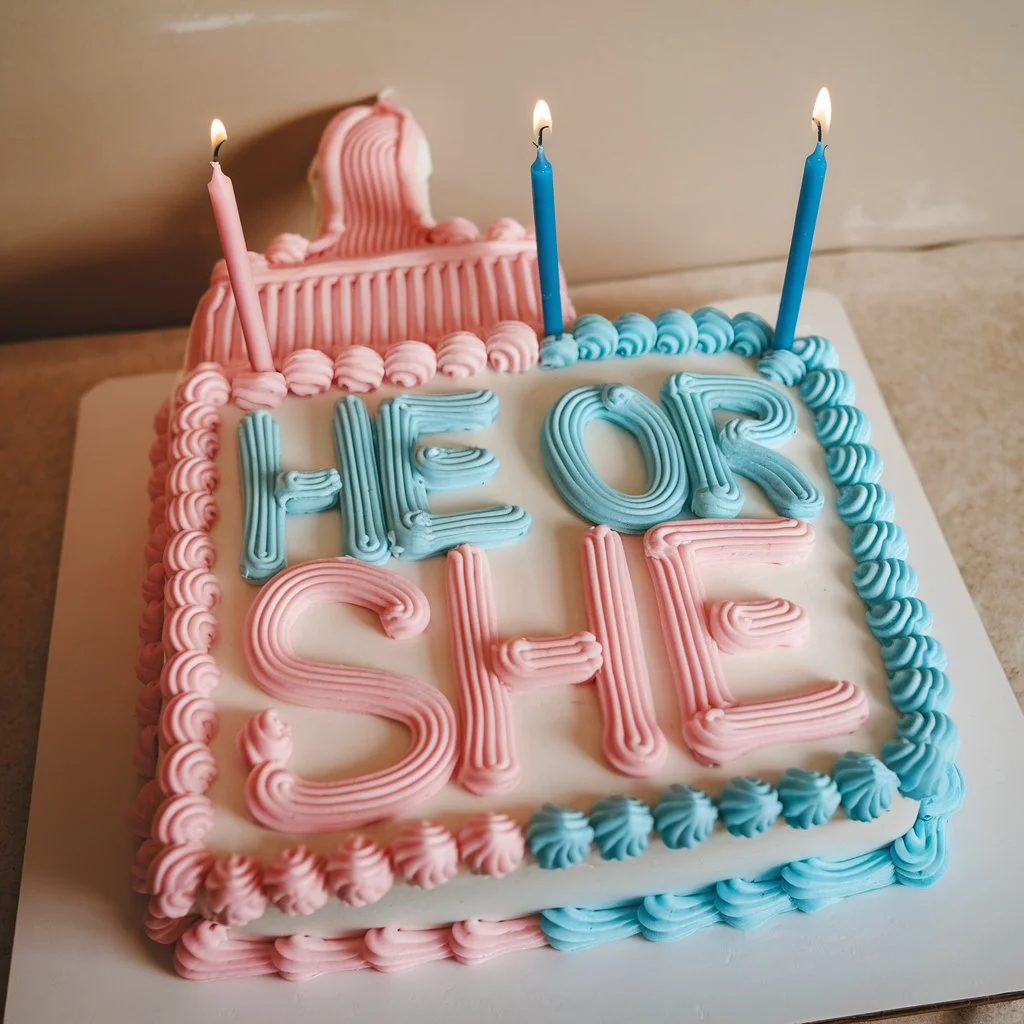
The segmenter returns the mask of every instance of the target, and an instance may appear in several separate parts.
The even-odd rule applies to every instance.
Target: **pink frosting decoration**
[[[164,620],[163,637],[165,647],[171,652],[195,650],[205,652],[210,650],[217,635],[217,619],[215,613],[208,608],[197,605],[184,605],[170,611]]]
[[[154,815],[152,823],[152,837],[166,844],[200,844],[213,827],[215,818],[212,802],[205,796],[193,793],[171,796],[162,803]]]
[[[363,955],[365,947],[362,936],[335,938],[301,934],[296,934],[274,940],[273,961],[274,967],[283,978],[290,981],[305,981],[325,974],[364,969],[369,966]]]
[[[289,640],[293,626],[308,609],[326,601],[355,605],[376,613],[386,634],[396,640],[420,635],[430,619],[427,597],[413,583],[386,569],[345,557],[309,561],[285,570],[264,586],[250,609],[243,631],[246,661],[254,681],[274,698],[304,706],[375,715],[402,723],[411,731],[410,743],[405,754],[388,768],[336,782],[311,782],[298,777],[278,763],[265,762],[254,767],[247,780],[246,803],[254,819],[266,827],[295,834],[350,829],[407,812],[444,787],[454,768],[456,753],[455,717],[445,697],[435,688],[415,678],[374,668],[319,662],[296,655]]]
[[[232,397],[235,405],[244,410],[267,409],[274,408],[282,402],[287,395],[288,387],[284,375],[276,371],[260,371],[245,369],[237,372],[232,380]]]
[[[288,388],[291,393],[301,397],[307,397],[327,391],[332,385],[334,378],[334,364],[329,356],[317,349],[299,349],[292,352],[285,358],[282,369]]]
[[[389,346],[384,357],[384,373],[386,382],[400,387],[415,388],[427,383],[435,375],[437,367],[437,358],[434,349],[424,342],[412,340],[404,340]]]
[[[451,928],[449,943],[452,955],[460,964],[474,966],[504,954],[525,949],[547,947],[547,940],[540,926],[539,918],[534,915],[502,921],[492,921],[473,919],[454,923]]]
[[[496,813],[483,813],[469,818],[458,833],[458,845],[462,860],[473,873],[497,878],[501,878],[514,871],[521,865],[525,854],[524,834],[520,825],[508,815]]]
[[[286,763],[292,757],[293,747],[290,728],[281,718],[276,709],[269,708],[250,717],[238,734],[237,743],[239,751],[248,768],[251,769],[264,762]]]
[[[216,662],[210,653],[199,651],[183,651],[173,654],[164,664],[159,681],[161,692],[166,699],[185,693],[194,693],[207,698],[219,682],[220,675]]]
[[[162,562],[163,552],[158,559],[149,564],[146,573],[142,586],[142,598],[147,603],[156,600],[160,600],[163,596],[165,580],[165,572]]]
[[[780,597],[762,600],[740,601],[711,601],[707,608],[708,628],[720,651],[730,654],[760,651],[782,646],[787,647],[799,646],[806,642],[810,633],[809,617],[801,606]]]
[[[166,487],[169,468],[166,461],[162,461],[154,467],[147,480],[147,495],[151,502],[156,500],[164,494]]]
[[[158,678],[160,674],[164,660],[164,650],[162,642],[152,642],[144,644],[136,663],[136,675],[141,683],[146,684]],[[139,724],[150,724],[145,721]]]
[[[218,720],[216,708],[210,699],[197,692],[183,692],[169,699],[165,704],[159,722],[161,742],[166,746],[193,741],[207,743],[216,735]]]
[[[173,463],[187,457],[214,459],[219,451],[220,444],[218,435],[213,431],[203,428],[183,431],[174,435],[169,442],[168,451],[169,462]]]
[[[464,379],[483,370],[487,362],[487,351],[484,342],[470,331],[457,331],[445,336],[437,345],[437,368],[440,373],[452,379]]]
[[[151,443],[148,456],[151,467],[157,467],[161,462],[166,462],[168,449],[168,439],[165,433],[158,432]],[[161,407],[166,409],[166,403]]]
[[[151,909],[147,909],[143,919],[143,928],[146,934],[151,940],[163,945],[171,945],[177,942],[181,935],[195,924],[198,918],[194,915],[178,918],[168,918],[154,914]]]
[[[154,894],[150,906],[156,917],[179,918],[189,915],[213,857],[201,845],[167,845],[155,856],[151,864],[147,882],[149,891]]]
[[[208,534],[199,530],[189,530],[177,534],[169,539],[166,544],[166,549],[160,549],[166,571],[172,573],[197,568],[212,569],[216,559],[214,546]]]
[[[138,632],[140,639],[147,643],[161,640],[163,625],[163,603],[158,600],[148,602],[140,618]]]
[[[526,372],[536,366],[539,358],[539,347],[536,331],[528,325],[519,321],[510,320],[498,323],[487,338],[486,344],[488,364],[494,371],[506,373],[517,373]]]
[[[166,518],[166,499],[162,494],[152,501],[147,522],[147,527],[151,534],[155,534],[158,527],[164,523]]]
[[[409,883],[423,889],[433,888],[451,879],[457,873],[459,856],[458,846],[454,837],[443,826],[427,821],[416,821],[403,826],[392,843],[390,849],[392,861],[397,874]]]
[[[193,456],[180,460],[174,464],[173,469],[169,468],[166,474],[166,489],[172,495],[179,495],[194,491],[205,491],[211,493],[215,490],[218,483],[218,471],[214,460]]]
[[[164,439],[168,429],[170,409],[170,402],[165,398],[159,405],[154,415],[152,426],[157,440]]]
[[[448,943],[449,928],[419,929],[404,929],[393,926],[369,929],[363,937],[366,961],[376,970],[387,973],[408,969],[428,962],[446,959],[452,954]]]
[[[213,861],[205,880],[206,905],[219,923],[231,926],[243,926],[261,918],[266,911],[268,900],[263,888],[259,864],[253,858],[237,854],[233,854]]]
[[[212,527],[217,517],[217,505],[212,495],[204,490],[197,490],[172,496],[167,503],[166,520],[169,530],[174,533],[190,530],[207,531]]]
[[[274,939],[268,938],[234,937],[229,928],[211,921],[200,921],[183,933],[175,945],[174,966],[179,975],[190,980],[222,980],[272,974],[276,971],[272,957]]]
[[[196,401],[182,403],[172,412],[171,431],[172,436],[190,433],[196,431],[215,431],[220,421],[220,414],[218,408],[212,404]]]
[[[602,649],[592,633],[582,631],[572,634],[542,638],[521,638],[503,641],[495,646],[493,660],[494,670],[505,684],[516,689],[530,689],[547,686],[580,684],[591,681],[602,664]]]
[[[144,548],[144,557],[147,564],[151,565],[157,563],[163,558],[168,536],[166,524],[161,522],[156,530],[151,530]]]
[[[158,780],[163,791],[168,794],[203,794],[209,789],[217,775],[216,761],[210,749],[205,743],[192,741],[176,744],[168,748],[160,757],[157,773]]]
[[[150,891],[148,883],[149,873],[152,862],[164,846],[157,839],[149,838],[142,841],[136,850],[132,860],[130,871],[131,887],[136,893],[149,895]]]
[[[635,777],[648,777],[664,763],[668,746],[656,718],[635,596],[621,537],[604,524],[587,530],[581,541],[584,593],[588,622],[603,651],[603,661],[595,679],[603,721],[602,746],[605,757],[611,766],[624,775]]]
[[[349,906],[360,907],[374,903],[384,896],[393,885],[394,875],[387,851],[367,836],[355,835],[344,840],[335,851],[325,857],[328,889]]]
[[[146,777],[152,777],[156,774],[157,756],[157,747],[158,733],[154,723],[141,728],[137,739],[133,757],[133,765],[139,774]]]
[[[360,345],[355,345],[340,352],[334,360],[335,383],[339,389],[357,394],[369,393],[380,387],[384,377],[384,361],[380,353],[370,348]]]
[[[140,688],[135,705],[135,716],[139,725],[143,727],[157,724],[161,715],[162,699],[158,680],[152,680]]]
[[[176,609],[187,606],[199,606],[207,609],[212,608],[218,603],[220,596],[219,583],[214,575],[205,569],[199,568],[172,573],[166,580],[164,591],[164,601],[168,609]]]
[[[462,756],[457,779],[465,788],[478,795],[496,795],[508,792],[518,784],[521,776],[508,692],[491,666],[491,652],[496,638],[497,626],[489,562],[481,549],[471,545],[464,545],[448,551],[446,563],[446,585],[452,654],[459,694]]]
[[[792,519],[695,520],[665,523],[646,532],[645,551],[656,594],[662,626],[682,716],[682,738],[696,759],[706,764],[718,765],[769,744],[799,742],[853,732],[868,716],[867,700],[862,690],[848,682],[834,682],[801,694],[741,704],[732,696],[726,684],[718,649],[710,632],[705,615],[706,601],[701,571],[705,565],[746,563],[796,564],[811,552],[815,537],[809,524]]]
[[[215,361],[197,364],[177,388],[175,405],[187,403],[201,403],[219,406],[227,404],[230,396],[230,386],[219,365]]]
[[[535,244],[525,227],[505,218],[493,223],[482,239],[472,225],[460,218],[437,225],[431,216],[422,156],[423,133],[407,111],[383,101],[374,105],[348,108],[337,115],[324,131],[316,159],[324,233],[311,243],[294,234],[273,240],[264,259],[255,259],[252,269],[271,348],[278,366],[301,343],[331,354],[349,344],[378,348],[411,337],[433,344],[453,330],[468,329],[484,338],[499,321],[514,319],[542,328]],[[189,341],[188,366],[208,359],[225,366],[249,366],[232,290],[222,260],[214,268],[210,285],[194,315]],[[568,322],[575,316],[562,280],[562,304]]]
[[[322,908],[329,899],[322,859],[302,846],[287,849],[275,860],[264,866],[264,883],[268,896],[283,913],[290,915],[306,916]]]

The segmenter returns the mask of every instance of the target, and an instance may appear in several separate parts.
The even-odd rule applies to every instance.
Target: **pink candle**
[[[208,187],[218,232],[249,358],[253,369],[261,372],[274,370],[271,349],[252,271],[231,179],[224,174],[217,159],[220,146],[227,137],[222,121],[215,119],[211,125],[211,143],[213,147],[212,174]]]

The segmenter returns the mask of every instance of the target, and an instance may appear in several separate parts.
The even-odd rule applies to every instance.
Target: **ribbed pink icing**
[[[160,640],[162,635],[164,610],[162,602],[160,600],[148,602],[142,613],[139,623],[138,632],[140,639],[147,643]]]
[[[274,967],[283,978],[290,981],[304,981],[326,974],[369,968],[364,955],[365,948],[362,936],[344,937],[339,938],[300,934],[275,939],[272,956]]]
[[[216,559],[214,546],[208,534],[201,530],[188,530],[177,534],[167,540],[166,547],[161,553],[166,571],[170,573],[198,568],[210,569],[214,566]]]
[[[168,531],[165,523],[161,522],[160,526],[155,530],[151,531],[144,548],[144,557],[147,565],[152,565],[158,562],[163,558],[168,539]]]
[[[220,674],[215,659],[210,653],[201,651],[182,651],[174,654],[165,662],[161,671],[160,682],[161,693],[167,699],[182,693],[194,693],[207,698],[219,682]]]
[[[167,746],[192,741],[208,743],[216,734],[218,723],[217,711],[212,701],[199,693],[191,692],[183,692],[166,701],[159,722],[161,742]]]
[[[193,927],[197,920],[196,916],[192,915],[176,918],[168,918],[154,914],[151,909],[147,909],[143,919],[143,928],[148,938],[162,945],[171,945],[176,943],[186,931]]]
[[[548,943],[536,915],[503,921],[492,921],[472,919],[452,924],[449,942],[452,955],[462,965],[474,966],[507,953],[533,948],[545,947]]]
[[[413,340],[403,340],[389,346],[384,356],[384,378],[387,383],[406,388],[415,388],[423,385],[434,377],[437,367],[437,357],[434,349],[424,342]]]
[[[375,612],[387,634],[395,640],[419,635],[429,622],[429,606],[424,593],[397,573],[347,557],[309,561],[284,571],[264,587],[250,609],[242,632],[246,661],[253,680],[272,697],[305,706],[375,715],[401,722],[412,733],[406,753],[393,766],[338,782],[307,782],[276,762],[259,763],[250,773],[246,787],[246,804],[255,820],[266,827],[299,834],[355,828],[408,811],[444,787],[453,769],[456,753],[455,717],[449,704],[438,690],[415,678],[378,669],[318,662],[298,656],[291,647],[290,635],[295,622],[311,607],[326,602],[349,604]]]
[[[148,477],[146,486],[147,496],[152,502],[163,496],[167,485],[167,479],[169,471],[168,463],[165,460],[155,464]]]
[[[138,692],[135,707],[135,715],[137,723],[142,727],[158,724],[161,712],[161,696],[158,680],[153,680],[141,686]]]
[[[178,975],[191,980],[222,980],[272,974],[276,971],[272,958],[273,938],[234,937],[228,927],[209,921],[200,921],[181,935],[175,947],[174,964]]]
[[[507,373],[521,373],[536,367],[539,357],[539,348],[537,335],[534,329],[520,321],[508,320],[499,322],[489,334],[486,341],[487,358],[488,364],[493,371]]]
[[[334,364],[330,357],[318,349],[298,349],[288,354],[283,363],[282,370],[289,392],[300,397],[307,397],[327,391],[332,385],[334,378]]]
[[[798,646],[806,642],[810,634],[810,622],[807,613],[801,606],[782,598],[771,598],[763,600],[733,601],[710,601],[706,609],[709,631],[720,651],[727,654],[737,654],[783,647]]]
[[[409,969],[428,962],[446,959],[452,954],[448,943],[449,928],[419,929],[403,929],[392,925],[368,930],[363,937],[366,961],[376,970],[387,973]]]
[[[511,217],[498,217],[489,226],[486,233],[487,241],[521,241],[533,237],[533,232]]]
[[[279,405],[288,394],[288,387],[284,375],[277,371],[259,371],[244,369],[238,371],[232,379],[232,399],[235,405],[244,410],[271,409]]]
[[[494,670],[505,684],[516,689],[530,689],[549,686],[581,684],[591,681],[602,664],[602,649],[592,633],[581,631],[571,634],[541,638],[522,637],[501,642],[495,645],[493,657]]]
[[[175,399],[176,406],[194,403],[199,403],[220,406],[227,404],[230,397],[230,386],[219,365],[214,362],[205,362],[193,367],[177,389]]]
[[[433,245],[458,245],[478,241],[481,235],[478,227],[470,221],[461,217],[456,217],[440,223],[431,228],[428,234],[428,240]]]
[[[309,249],[309,241],[304,236],[293,233],[282,233],[271,240],[265,253],[267,264],[284,266],[299,264],[306,259]]]
[[[302,846],[288,849],[263,867],[263,880],[268,897],[281,911],[289,915],[305,916],[313,913],[325,905],[329,896],[322,858]]]
[[[163,630],[163,641],[166,648],[173,651],[192,651],[209,652],[216,638],[218,630],[217,618],[214,612],[207,607],[196,604],[186,604],[170,610],[164,619]]]
[[[204,795],[190,793],[179,795],[173,795],[164,800],[153,816],[152,825],[152,836],[159,841],[168,844],[200,844],[211,830],[214,824],[214,810],[211,801]]]
[[[150,778],[156,775],[158,734],[155,724],[142,726],[138,735],[133,756],[133,766],[140,775]]]
[[[166,512],[167,500],[164,495],[160,495],[152,501],[147,521],[147,527],[151,534],[155,534],[157,527],[166,521]]]
[[[197,568],[173,573],[167,577],[164,590],[164,603],[167,609],[176,609],[187,606],[197,606],[208,609],[213,607],[218,603],[220,596],[220,587],[215,575],[204,568]]]
[[[166,491],[171,495],[179,495],[194,491],[205,491],[211,493],[216,489],[218,482],[218,471],[214,460],[193,456],[177,461],[172,469],[168,468],[165,478]]]
[[[437,368],[439,373],[451,379],[464,379],[482,371],[487,363],[487,350],[483,341],[470,331],[457,331],[447,335],[437,343]]]
[[[217,519],[217,506],[212,494],[205,490],[194,490],[185,493],[172,496],[167,502],[165,513],[161,516],[166,520],[169,531],[175,533],[190,530],[209,531]]]
[[[813,548],[814,534],[809,524],[793,519],[690,520],[666,523],[649,530],[645,536],[645,551],[656,594],[662,628],[681,711],[683,740],[698,761],[718,765],[766,745],[811,740],[853,732],[869,714],[864,691],[847,682],[831,683],[802,694],[740,704],[728,690],[718,650],[706,623],[706,600],[701,571],[704,566],[749,562],[788,565],[804,559]]]
[[[169,442],[168,459],[171,466],[181,459],[188,458],[194,458],[215,459],[219,451],[220,443],[217,433],[208,429],[202,428],[175,433]]]
[[[211,431],[216,429],[219,423],[220,415],[218,407],[211,403],[203,401],[184,401],[173,410],[171,417],[171,426],[172,436],[188,434],[197,431]]]
[[[170,402],[165,398],[159,405],[154,415],[152,425],[155,435],[154,444],[161,441],[166,441],[166,434],[168,429],[170,412]],[[159,458],[153,462],[160,462]]]
[[[416,821],[402,827],[390,846],[391,859],[396,873],[408,883],[423,889],[433,888],[451,879],[458,871],[459,852],[456,840],[448,830],[438,824],[427,821]]]
[[[204,847],[199,845],[167,845],[156,855],[151,863],[147,881],[148,889],[154,895],[150,905],[155,915],[170,918],[183,917],[191,911],[197,895],[212,861],[212,857]]]
[[[161,551],[160,560],[148,564],[142,587],[142,598],[147,604],[151,601],[162,600],[165,580],[165,572],[162,562],[163,555]]]
[[[291,758],[293,750],[290,727],[282,719],[276,709],[269,708],[250,717],[238,734],[237,745],[240,753],[248,768],[252,768],[264,762],[274,762],[285,763]]]
[[[366,836],[354,835],[343,841],[333,852],[326,855],[325,866],[328,889],[349,906],[360,907],[374,903],[384,896],[393,885],[394,876],[388,851]]]
[[[156,856],[163,848],[163,844],[152,838],[143,839],[136,849],[132,861],[130,871],[131,886],[136,893],[150,895],[149,874],[152,863]]]
[[[339,389],[356,394],[362,394],[372,392],[381,386],[384,376],[384,361],[380,353],[366,346],[352,346],[339,353],[334,360],[335,383]]]
[[[218,922],[230,926],[243,926],[261,918],[265,912],[269,902],[263,888],[260,865],[253,858],[237,854],[217,859],[213,862],[206,877],[204,886],[207,906]]]
[[[212,752],[206,743],[193,741],[172,745],[159,758],[157,777],[162,790],[169,794],[203,794],[210,788],[217,774],[216,762]]]
[[[476,815],[467,820],[459,832],[457,838],[459,850],[463,862],[473,873],[497,878],[501,878],[516,870],[521,864],[525,855],[525,841],[522,826],[508,815],[490,812]]]
[[[137,678],[142,683],[148,683],[159,676],[164,660],[164,650],[162,642],[152,642],[144,644],[137,660],[135,668]]]

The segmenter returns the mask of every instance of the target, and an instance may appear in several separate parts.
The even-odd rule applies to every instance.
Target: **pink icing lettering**
[[[592,633],[581,631],[573,634],[543,638],[521,638],[503,641],[494,646],[493,660],[495,671],[506,685],[516,689],[530,689],[545,686],[581,684],[592,681],[602,663],[602,649]]]
[[[708,603],[707,614],[709,631],[720,651],[731,654],[760,651],[782,646],[788,647],[799,646],[806,642],[810,633],[809,617],[803,608],[781,597],[762,600],[740,601],[715,601]]]

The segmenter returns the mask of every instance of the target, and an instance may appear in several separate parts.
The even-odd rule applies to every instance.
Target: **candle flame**
[[[222,121],[218,118],[214,118],[210,127],[210,135],[211,147],[215,155],[219,147],[223,144],[227,137],[226,129]]]
[[[819,127],[822,136],[827,135],[829,131],[830,127],[832,112],[832,108],[830,96],[827,87],[822,87],[818,94],[813,108],[812,119]]]
[[[552,128],[552,117],[549,105],[545,100],[542,99],[537,101],[533,113],[533,133],[535,137],[539,137],[540,130],[546,130],[550,131]]]

